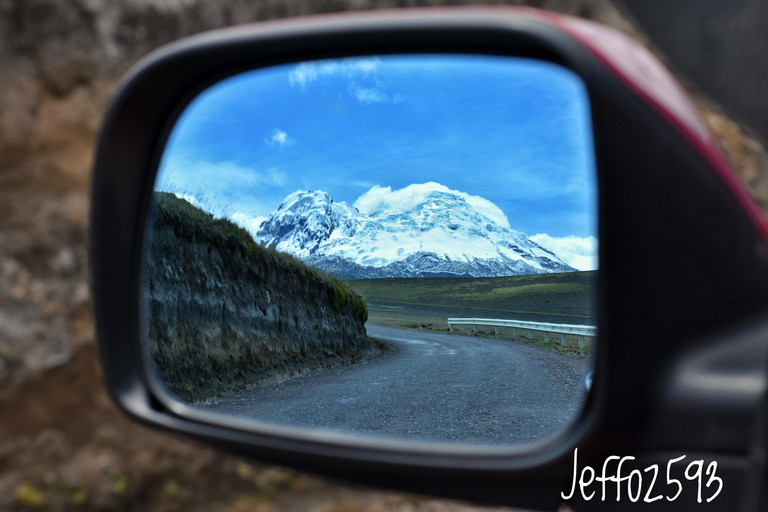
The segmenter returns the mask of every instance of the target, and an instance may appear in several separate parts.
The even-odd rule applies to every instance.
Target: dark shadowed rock
[[[214,219],[211,215],[168,193],[157,193],[145,273],[147,283],[145,304],[147,344],[158,374],[168,388],[183,399],[193,400],[252,384],[260,380],[352,360],[372,349],[364,325],[368,312],[360,298],[339,281],[313,270],[291,256],[264,248],[255,243],[248,232],[225,219]]]

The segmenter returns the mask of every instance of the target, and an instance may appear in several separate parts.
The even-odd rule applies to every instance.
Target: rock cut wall
[[[145,267],[145,343],[158,376],[169,390],[184,400],[194,400],[246,386],[267,378],[353,360],[371,349],[364,325],[367,318],[367,309],[359,296],[349,291],[342,282],[313,270],[294,258],[259,246],[246,231],[225,219],[217,219],[171,194],[157,193]]]

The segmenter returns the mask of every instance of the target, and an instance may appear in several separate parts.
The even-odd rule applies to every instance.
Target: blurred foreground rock
[[[94,345],[80,347],[68,362],[25,383],[0,403],[0,510],[37,510],[203,511],[340,512],[376,511],[470,512],[482,509],[453,502],[442,502],[403,495],[350,488],[283,469],[255,465],[151,431],[128,420],[114,407],[102,386]]]
[[[106,396],[97,362],[87,275],[87,234],[89,169],[100,119],[121,74],[140,57],[163,43],[200,31],[250,21],[341,10],[466,3],[517,3],[521,2],[423,0],[264,0],[259,2],[187,0],[70,0],[0,0],[0,243],[0,510],[211,510],[422,511],[457,511],[478,510],[464,505],[347,488],[280,469],[257,467],[150,431],[125,419]],[[704,116],[764,208],[768,205],[768,159],[763,148],[717,110],[701,102]],[[643,38],[608,0],[531,0],[527,4],[594,19]]]

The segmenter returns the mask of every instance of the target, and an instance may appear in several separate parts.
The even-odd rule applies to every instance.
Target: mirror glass
[[[499,56],[430,54],[374,56],[296,63],[249,71],[220,81],[195,97],[176,122],[162,156],[148,222],[144,276],[143,330],[146,363],[167,399],[189,411],[268,424],[375,438],[478,445],[517,445],[549,438],[571,424],[583,406],[596,337],[597,213],[596,175],[589,101],[584,82],[570,70],[547,61]]]

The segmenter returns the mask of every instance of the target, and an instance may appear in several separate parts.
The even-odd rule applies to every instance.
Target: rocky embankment
[[[349,291],[342,282],[311,269],[293,257],[258,246],[246,231],[225,219],[218,219],[171,194],[156,193],[146,268],[145,328],[147,333],[147,345],[158,375],[167,388],[184,400],[195,400],[245,386],[270,377],[289,375],[312,368],[353,361],[371,350],[364,325],[368,310],[359,295]]]

